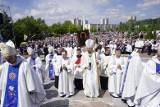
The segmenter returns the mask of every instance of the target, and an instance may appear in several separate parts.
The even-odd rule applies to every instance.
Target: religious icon
[[[79,47],[84,46],[85,46],[85,42],[88,38],[89,40],[89,31],[87,30],[82,30],[84,31],[77,32],[78,44]]]

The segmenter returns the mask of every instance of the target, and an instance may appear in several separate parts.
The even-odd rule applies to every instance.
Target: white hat
[[[95,45],[93,40],[91,39],[87,39],[85,43],[86,47],[89,48],[93,48],[94,46]]]
[[[34,53],[34,50],[30,47],[27,48],[27,52],[30,56],[31,55]]]
[[[138,40],[138,41],[135,42],[135,49],[142,49],[144,45],[143,41]]]
[[[51,45],[48,49],[49,54],[50,53],[54,51],[53,47]]]
[[[14,43],[10,40],[8,42],[4,43],[0,43],[0,45],[1,51],[3,56],[5,57],[13,55],[16,55],[16,51]]]

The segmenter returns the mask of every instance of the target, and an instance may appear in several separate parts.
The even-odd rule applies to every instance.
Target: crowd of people
[[[101,92],[103,90],[108,90],[111,96],[115,98],[120,98],[127,103],[128,107],[160,107],[160,66],[160,48],[159,43],[151,40],[137,39],[128,39],[107,34],[99,36],[90,35],[90,39],[87,39],[84,47],[77,47],[76,41],[77,43],[76,35],[74,34],[71,36],[64,36],[60,38],[49,37],[44,40],[34,41],[28,41],[27,45],[21,49],[17,50],[11,40],[5,43],[1,43],[0,46],[2,55],[5,60],[0,67],[0,89],[2,92],[1,101],[1,105],[4,106],[10,107],[13,105],[16,107],[36,107],[44,101],[46,95],[44,90],[43,85],[46,79],[55,80],[55,84],[54,84],[58,91],[59,97],[72,97],[75,93],[75,89],[79,90],[83,90],[85,96],[92,98],[102,97]],[[147,62],[143,63],[140,56],[140,52],[148,51],[149,54],[153,53],[153,58]],[[27,54],[29,55],[27,59],[23,58],[20,54]],[[39,55],[44,54],[45,57],[43,62]],[[46,63],[44,68],[43,63]]]
[[[60,47],[66,47],[68,43],[73,48],[78,46],[77,41],[78,41],[77,36],[76,34],[71,34],[69,35],[64,35],[61,37],[47,37],[46,39],[42,40],[35,40],[37,41],[32,40],[28,41],[26,45],[20,45],[19,50],[21,54],[27,54],[27,47],[31,47],[40,54],[44,54],[46,56],[48,54],[47,49],[47,47],[51,45],[52,46],[55,48]],[[117,47],[121,49],[122,54],[127,54],[131,53],[134,49],[134,44],[135,46],[136,39],[132,38],[124,38],[125,35],[121,33],[122,34],[112,33],[114,32],[109,32],[105,34],[102,34],[98,35],[98,36],[91,33],[90,34],[90,38],[94,40],[98,43],[103,47],[110,45],[110,46],[114,51]],[[148,53],[148,55],[152,55],[154,56],[156,52],[160,42],[159,40],[154,40],[142,39],[142,40],[144,43],[144,45],[142,49],[142,53]]]

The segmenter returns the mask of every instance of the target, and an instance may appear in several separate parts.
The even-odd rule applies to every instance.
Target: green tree
[[[47,36],[46,34],[49,30],[48,31],[48,27],[44,20],[40,19],[41,18],[36,19],[35,20],[33,16],[28,17],[30,16],[27,16],[27,17],[17,20],[13,25],[14,32],[16,41],[20,42],[18,44],[23,41],[24,34],[26,34],[27,35],[29,39],[42,39],[46,37]]]
[[[121,31],[128,31],[129,29],[129,27],[127,23],[124,23],[120,22],[118,30]]]
[[[12,40],[14,39],[13,28],[13,23],[11,21],[11,17],[8,16],[7,13],[4,12],[3,15],[3,24],[0,25],[0,31],[5,42],[6,41],[9,39],[13,39]]]
[[[148,31],[146,36],[144,37],[147,39],[151,39],[152,37],[152,32],[150,31]]]
[[[125,31],[134,32],[147,31],[147,32],[151,31],[160,30],[160,16],[159,18],[151,19],[146,19],[137,21],[133,20],[132,19],[128,21],[125,23],[120,22],[119,27],[119,31]]]
[[[64,30],[64,33],[70,33],[71,28],[70,30],[72,24],[71,21],[66,20],[65,22],[64,20],[64,24],[63,22],[62,26]]]
[[[72,34],[78,31],[78,27],[76,25],[72,24],[73,25],[70,25],[69,29],[71,30],[69,30],[71,34]]]
[[[153,32],[153,37],[151,37],[155,40],[157,40],[157,38],[156,31]]]
[[[84,28],[81,26],[77,26],[73,24],[69,21],[64,21],[64,23],[56,23],[49,27],[49,31],[55,34],[65,34],[70,33],[68,34],[77,33],[75,32],[80,31]]]
[[[93,32],[97,32],[97,28],[95,26],[91,26],[91,27],[90,31]]]
[[[152,39],[156,40],[157,38],[156,31],[151,32],[153,31],[148,31],[146,36],[144,37],[147,39]]]
[[[82,31],[83,30],[83,26],[81,25],[82,26],[77,26],[77,31]]]

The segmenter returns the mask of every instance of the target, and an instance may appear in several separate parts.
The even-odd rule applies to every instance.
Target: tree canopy
[[[129,33],[134,32],[134,33],[138,33],[142,31],[147,32],[147,34],[145,38],[148,39],[156,39],[156,35],[155,31],[158,30],[160,30],[160,16],[159,18],[153,19],[146,19],[137,21],[133,20],[132,19],[128,21],[125,23],[120,22],[119,27],[119,29],[117,30],[122,31],[128,31]],[[152,33],[153,32],[155,33]]]

